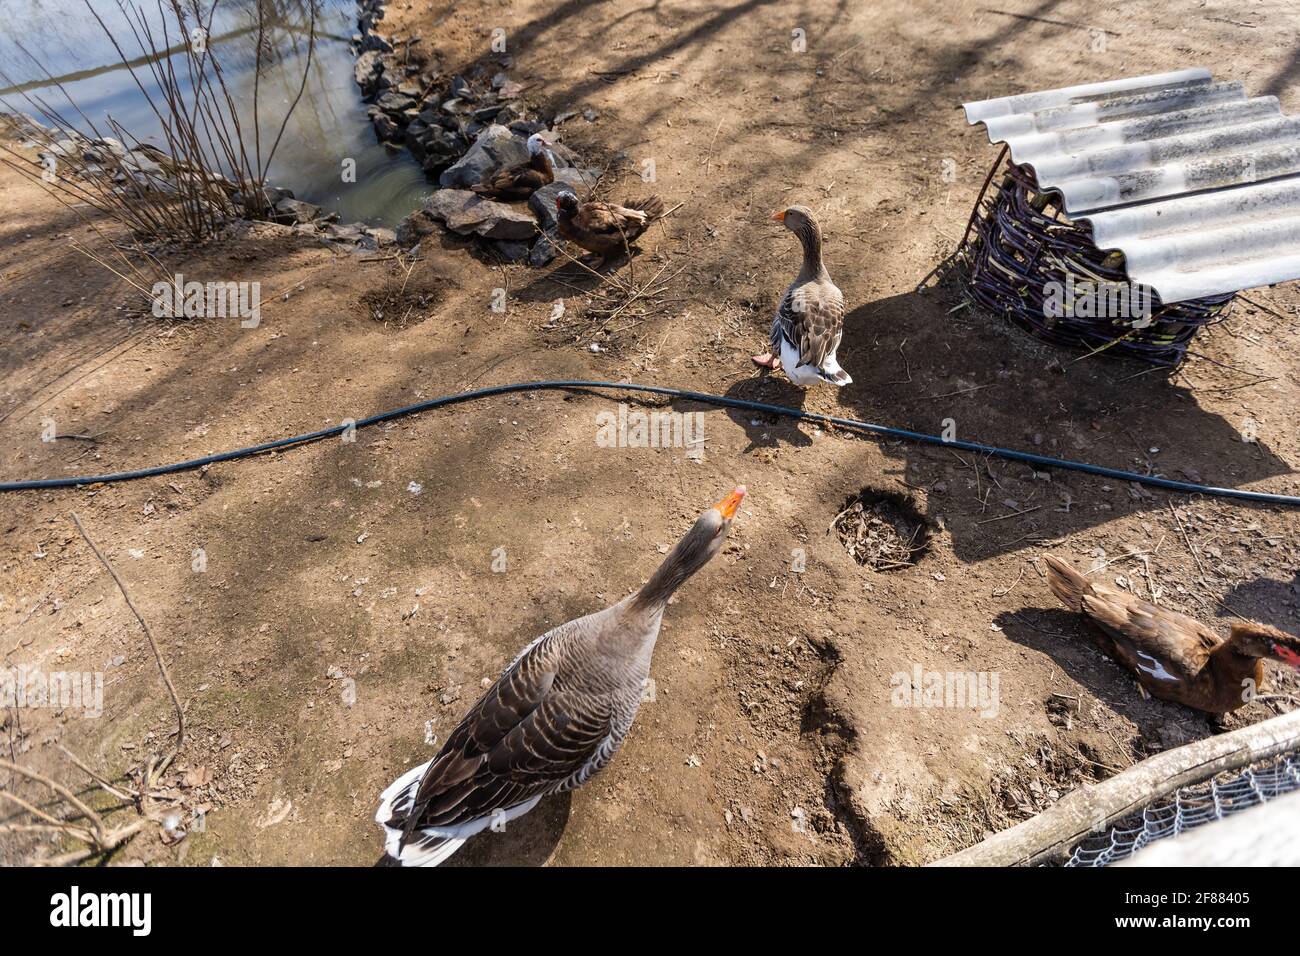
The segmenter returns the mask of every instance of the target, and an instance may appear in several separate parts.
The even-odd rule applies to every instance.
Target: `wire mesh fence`
[[[1152,842],[1177,835],[1258,805],[1274,798],[1300,789],[1300,750],[1250,767],[1233,775],[1227,775],[1182,788],[1171,797],[1147,807],[1140,813],[1077,845],[1065,865],[1073,867],[1100,867],[1125,859]]]

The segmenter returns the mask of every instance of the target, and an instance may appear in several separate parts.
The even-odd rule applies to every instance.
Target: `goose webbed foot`
[[[755,355],[751,356],[751,361],[758,366],[771,369],[773,371],[779,370],[781,366],[781,359],[770,352],[759,355]]]

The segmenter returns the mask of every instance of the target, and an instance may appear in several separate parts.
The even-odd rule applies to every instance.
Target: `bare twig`
[[[1041,509],[1042,505],[1013,512],[1009,514],[1003,515],[981,520],[975,523],[981,525],[987,523],[1005,520],[1034,512]]]
[[[0,758],[0,767],[19,774],[43,785],[56,793],[74,807],[91,825],[98,840],[106,833],[103,822],[98,814],[63,785],[31,769]],[[18,802],[22,802],[18,797],[1,790],[0,793]],[[27,805],[27,810],[43,817],[46,816]]]
[[[132,601],[128,591],[114,567],[106,558],[84,528],[77,514],[73,512],[71,517],[81,535],[116,583],[127,605],[134,615],[142,628],[149,642],[162,677],[175,708],[177,724],[176,741],[171,754],[154,769],[160,772],[171,764],[183,744],[184,738],[184,712],[160,649],[150,629]]]
[[[1168,506],[1189,552],[1194,559],[1200,571],[1203,580],[1208,577],[1205,569],[1198,554],[1191,544],[1188,534],[1182,523],[1171,500]]]

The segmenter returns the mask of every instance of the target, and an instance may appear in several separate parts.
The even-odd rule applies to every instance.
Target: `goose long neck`
[[[1247,648],[1248,632],[1234,628],[1226,640],[1211,652],[1211,656],[1221,657],[1225,661],[1235,657],[1255,661],[1260,655]]]
[[[702,533],[699,522],[680,540],[657,570],[636,595],[630,606],[638,612],[649,614],[661,614],[674,592],[712,557],[707,547],[713,535],[707,532]]]
[[[808,220],[795,231],[803,248],[803,259],[799,277],[803,280],[813,279],[823,276],[826,272],[822,256],[822,238],[819,226],[813,220]]]

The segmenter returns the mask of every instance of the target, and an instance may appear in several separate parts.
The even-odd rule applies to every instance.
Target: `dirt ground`
[[[1040,556],[1054,552],[1159,602],[1226,626],[1232,612],[1300,630],[1300,553],[1294,513],[1143,488],[681,403],[704,414],[705,451],[598,447],[596,418],[619,398],[548,392],[505,397],[423,414],[333,440],[177,475],[74,490],[4,494],[0,536],[0,653],[4,666],[105,672],[104,716],[11,709],[0,730],[3,756],[84,784],[53,744],[61,741],[109,777],[161,746],[175,723],[152,654],[117,589],[71,523],[74,510],[117,569],[166,653],[189,726],[169,792],[178,809],[205,811],[203,828],[172,845],[150,830],[113,857],[156,864],[373,864],[381,847],[373,806],[388,781],[432,753],[489,680],[538,632],[616,600],[642,583],[696,514],[741,481],[751,490],[725,552],[682,590],[667,614],[654,665],[656,691],[614,764],[585,788],[465,847],[456,864],[917,864],[950,854],[1155,751],[1218,732],[1204,716],[1141,696],[1047,591]],[[608,321],[575,267],[497,267],[454,240],[426,241],[414,269],[268,236],[162,255],[188,278],[261,281],[265,305],[256,330],[225,319],[172,324],[131,313],[131,289],[68,243],[104,241],[12,170],[0,168],[0,473],[6,479],[97,473],[177,461],[296,433],[478,385],[567,377],[663,384],[773,402],[935,433],[951,418],[961,438],[1213,484],[1299,494],[1297,288],[1255,290],[1174,375],[1051,348],[960,304],[956,285],[912,291],[958,239],[995,150],[958,110],[961,101],[1200,65],[1299,112],[1300,38],[1289,3],[1035,3],[851,3],[397,0],[383,28],[415,33],[449,71],[479,59],[499,26],[531,100],[555,110],[593,108],[561,126],[567,145],[603,163],[622,152],[633,168],[604,185],[614,199],[647,191],[635,171],[654,160],[657,190],[677,211],[644,238],[634,274],[673,276],[667,290]],[[767,216],[796,201],[811,206],[824,224],[827,262],[850,307],[840,358],[855,384],[803,392],[750,366],[798,260],[797,242]],[[930,548],[914,567],[880,573],[858,565],[829,528],[850,497],[865,489],[893,495],[927,522]],[[894,706],[890,676],[915,669],[997,675],[997,712]],[[376,321],[371,304],[392,289],[422,296],[405,321]],[[57,851],[56,844],[0,838],[0,862]],[[1226,720],[1236,727],[1290,707],[1257,701]],[[95,440],[41,441],[43,422]],[[495,288],[508,289],[507,311],[491,311]],[[807,51],[790,52],[794,28],[806,31]],[[1284,692],[1300,684],[1270,665]],[[1100,53],[1088,25],[1109,31]]]

